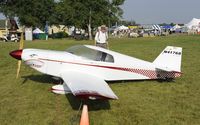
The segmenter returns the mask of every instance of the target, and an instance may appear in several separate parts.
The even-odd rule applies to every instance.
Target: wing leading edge
[[[75,97],[76,96],[81,97],[81,98],[96,99],[118,99],[118,98],[114,93],[106,82],[102,79],[98,77],[87,73],[83,73],[79,71],[69,71],[61,74],[62,79],[64,80],[64,84],[68,84],[67,85]]]

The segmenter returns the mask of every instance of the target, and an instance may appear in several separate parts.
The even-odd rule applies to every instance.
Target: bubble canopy
[[[95,61],[109,62],[113,63],[114,61],[114,60],[113,56],[105,52],[99,50],[93,49],[83,45],[76,45],[78,46],[73,46],[67,49],[66,51],[70,53],[83,58],[84,59]]]

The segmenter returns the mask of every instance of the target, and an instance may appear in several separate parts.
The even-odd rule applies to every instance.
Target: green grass
[[[153,61],[166,46],[170,45],[183,47],[182,68],[183,76],[171,82],[147,81],[139,81],[123,82],[116,84],[110,84],[110,86],[115,93],[119,98],[119,100],[109,101],[89,101],[89,111],[91,125],[200,125],[200,43],[200,36],[182,36],[173,36],[149,38],[125,39],[110,39],[109,43],[110,49],[132,56],[149,61]],[[53,85],[53,80],[49,76],[41,74],[34,70],[22,64],[21,73],[21,78],[15,80],[17,61],[8,55],[10,51],[18,48],[18,43],[0,43],[0,125],[76,125],[79,121],[79,117],[77,118],[78,109],[80,101],[71,95],[55,95],[47,90]],[[47,41],[41,41],[25,42],[25,48],[35,48],[61,50],[76,44],[93,44],[93,41],[56,40],[51,40]]]

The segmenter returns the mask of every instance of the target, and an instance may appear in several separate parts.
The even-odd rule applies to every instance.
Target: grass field
[[[149,38],[125,39],[109,39],[110,49],[132,56],[149,61],[153,61],[167,45],[178,46],[183,47],[182,68],[183,76],[171,82],[147,81],[139,81],[123,82],[116,84],[110,84],[110,86],[115,93],[119,98],[119,100],[109,101],[89,101],[90,121],[91,125],[200,125],[200,43],[200,36],[182,36],[173,36]],[[79,121],[79,115],[78,110],[80,101],[71,95],[55,95],[47,90],[53,85],[53,81],[51,77],[46,75],[41,74],[34,70],[24,65],[22,66],[20,79],[15,79],[16,71],[17,61],[8,55],[9,52],[18,48],[18,43],[1,43],[0,44],[0,125],[76,125]],[[47,41],[41,41],[25,42],[25,48],[37,48],[46,49],[63,50],[72,45],[79,44],[93,44],[92,41],[57,40],[56,40],[51,40]]]

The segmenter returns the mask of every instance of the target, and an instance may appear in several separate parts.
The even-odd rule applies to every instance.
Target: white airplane
[[[182,48],[180,47],[167,46],[156,59],[152,62],[150,62],[139,59],[125,55],[109,50],[102,48],[90,45],[77,45],[71,47],[65,51],[44,50],[40,49],[24,49],[13,51],[9,54],[16,59],[24,61],[26,65],[42,73],[50,75],[61,78],[65,82],[62,84],[53,86],[52,89],[53,92],[59,94],[64,94],[71,93],[75,96],[80,97],[86,99],[118,99],[118,98],[111,89],[105,81],[131,80],[135,80],[158,79],[172,79],[181,76],[181,64]]]

